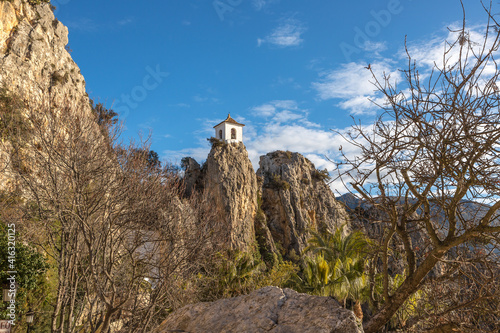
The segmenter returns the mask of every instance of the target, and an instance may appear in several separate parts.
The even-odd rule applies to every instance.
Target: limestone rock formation
[[[39,105],[54,107],[64,106],[72,110],[76,117],[93,117],[92,111],[85,89],[85,81],[79,69],[66,49],[68,42],[68,29],[54,17],[50,5],[46,3],[34,6],[25,0],[13,0],[11,1],[0,1],[0,87],[17,94],[37,110]],[[0,188],[12,188],[14,182],[9,167],[9,154],[11,147],[8,140],[2,138],[0,148]]]
[[[49,4],[31,5],[26,0],[0,1],[0,83],[12,90],[20,91],[25,95],[36,98],[40,98],[50,93],[51,101],[61,103],[69,99],[77,103],[84,102],[89,103],[85,89],[85,81],[77,66],[66,49],[68,42],[68,29],[54,17]],[[90,112],[90,105],[87,110]]]
[[[200,185],[201,175],[201,167],[197,161],[190,157],[184,157],[181,162],[181,167],[185,169],[184,179],[185,195],[189,197],[195,190],[199,189]]]
[[[353,312],[343,308],[331,297],[312,296],[298,293],[289,289],[282,289],[275,287],[266,287],[250,294],[228,299],[224,299],[209,303],[200,303],[187,306],[178,310],[169,316],[154,333],[178,332],[201,333],[209,332],[228,333],[259,333],[263,332],[288,333],[356,333],[364,332],[361,326],[357,321]]]
[[[243,143],[228,144],[220,142],[215,142],[204,166],[200,168],[199,164],[191,158],[184,158],[186,195],[191,195],[194,191],[203,192],[212,199],[214,208],[220,215],[220,219],[227,227],[227,243],[234,249],[245,250],[257,243],[267,263],[274,264],[278,257],[277,243],[284,250],[282,254],[288,259],[297,259],[306,245],[309,230],[334,230],[343,223],[348,223],[349,219],[343,204],[337,202],[331,190],[324,180],[325,175],[316,169],[312,163],[300,154],[296,153],[277,151],[261,157],[259,169],[256,176]]]
[[[226,226],[228,234],[227,244],[232,248],[244,251],[249,250],[255,243],[254,221],[257,208],[257,183],[256,176],[246,150],[245,146],[241,143],[218,144],[214,144],[209,154],[203,169],[203,183],[204,193],[210,197],[222,223]]]
[[[326,175],[317,170],[314,164],[300,154],[281,151],[276,151],[260,157],[260,167],[257,173],[262,182],[262,209],[265,213],[267,220],[267,224],[275,241],[281,244],[287,257],[292,259],[301,253],[307,242],[309,229],[318,230],[323,230],[327,228],[333,231],[343,223],[348,223],[348,216],[343,205],[336,201],[334,194],[324,180]]]

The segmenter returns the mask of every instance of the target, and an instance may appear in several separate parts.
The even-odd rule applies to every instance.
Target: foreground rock
[[[199,333],[232,333],[258,333],[262,332],[285,333],[358,333],[363,332],[361,325],[357,321],[353,312],[343,308],[332,298],[301,294],[289,289],[282,289],[275,287],[266,287],[247,295],[228,299],[224,299],[209,303],[201,303],[187,306],[170,315],[154,333],[180,332]]]

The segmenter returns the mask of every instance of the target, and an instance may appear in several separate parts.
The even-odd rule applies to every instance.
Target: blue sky
[[[368,126],[373,121],[378,109],[367,101],[378,97],[369,81],[370,75],[364,67],[370,64],[376,73],[390,72],[395,81],[401,77],[397,70],[405,65],[403,49],[406,34],[411,51],[424,69],[429,67],[443,49],[443,41],[451,34],[446,28],[455,25],[463,18],[459,0],[364,0],[352,1],[256,0],[197,0],[103,1],[51,0],[56,7],[56,15],[69,29],[69,47],[86,80],[89,95],[117,111],[125,122],[124,140],[152,130],[152,148],[163,158],[177,164],[183,156],[191,156],[200,161],[205,159],[210,148],[206,139],[214,134],[212,127],[229,114],[244,125],[244,140],[255,169],[260,155],[278,149],[301,152],[320,168],[334,167],[325,157],[336,158],[341,140],[331,129],[344,129],[352,124],[351,115]],[[473,29],[480,29],[486,18],[478,0],[466,0],[467,20]]]

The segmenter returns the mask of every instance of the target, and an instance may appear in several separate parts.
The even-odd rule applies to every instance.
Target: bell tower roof
[[[214,128],[219,126],[220,125],[224,123],[228,123],[233,124],[238,126],[242,126],[242,127],[246,125],[239,123],[232,118],[231,117],[229,113],[228,116],[225,120],[218,124],[214,126]]]

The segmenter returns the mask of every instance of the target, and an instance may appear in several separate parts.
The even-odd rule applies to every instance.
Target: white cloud
[[[280,47],[287,47],[298,46],[303,43],[302,35],[306,30],[303,24],[299,21],[295,19],[286,19],[266,37],[257,39],[257,43],[259,47],[265,43]]]
[[[386,42],[378,42],[368,41],[364,43],[363,48],[364,51],[373,53],[374,55],[379,56],[381,52],[385,51],[387,50],[387,46]]]
[[[82,17],[73,21],[69,21],[65,22],[65,25],[72,30],[76,30],[84,32],[95,32],[99,30],[100,26],[93,20],[89,18],[83,17]]]
[[[293,100],[277,100],[272,103],[278,108],[294,110],[297,110],[298,108],[297,102]]]
[[[320,98],[324,100],[336,98],[352,98],[362,96],[372,96],[376,89],[372,82],[374,81],[371,73],[367,68],[367,64],[363,64],[351,62],[343,65],[338,69],[327,71],[320,74],[320,80],[312,84],[314,89],[316,89]],[[393,81],[401,76],[399,72],[390,67],[387,63],[382,62],[378,62],[369,65],[377,77],[381,78],[384,73],[390,75]],[[391,62],[387,60],[386,62]]]
[[[283,123],[295,120],[302,119],[304,116],[300,114],[292,112],[288,110],[285,110],[275,114],[275,117],[273,119],[274,122]]]
[[[350,113],[354,115],[359,115],[374,114],[379,107],[379,106],[383,106],[386,102],[386,98],[373,96],[359,95],[361,96],[356,96],[348,99],[339,103],[338,106],[343,109],[350,110]]]
[[[252,112],[253,111],[255,115],[260,116],[266,117],[274,115],[276,108],[274,105],[270,104],[265,104],[252,108]]]
[[[312,85],[320,100],[328,100],[333,99],[337,101],[337,106],[355,115],[372,115],[379,109],[375,104],[382,105],[386,102],[373,84],[374,80],[373,74],[384,86],[384,75],[389,76],[391,86],[404,90],[408,89],[398,68],[406,69],[408,65],[406,51],[402,48],[394,58],[382,58],[379,53],[385,51],[387,47],[384,42],[366,42],[365,51],[372,51],[371,60],[364,63],[351,62],[343,64],[337,68],[320,72],[319,77]],[[412,60],[416,62],[421,82],[429,78],[432,69],[436,66],[443,68],[443,54],[460,36],[460,26],[453,25],[448,29],[444,29],[439,33],[425,40],[417,42],[408,41],[408,50]],[[469,29],[466,38],[470,40],[475,53],[478,54],[483,45],[485,26],[476,26]],[[447,66],[452,65],[459,61],[461,49],[457,42],[454,47],[446,54]],[[491,61],[484,69],[482,76],[486,78],[495,72],[495,64]],[[467,55],[472,61],[472,54]],[[492,42],[490,40],[487,46],[491,46]],[[462,60],[466,55],[462,54]]]
[[[312,83],[312,87],[317,91],[318,95],[321,100],[336,99],[342,99],[338,106],[349,111],[353,114],[359,115],[364,114],[373,114],[377,108],[370,100],[374,100],[379,103],[383,103],[384,100],[379,96],[373,83],[374,81],[372,73],[367,67],[370,67],[376,77],[380,80],[386,75],[390,78],[390,82],[394,84],[401,80],[401,74],[389,65],[393,62],[385,58],[383,62],[379,61],[369,65],[351,62],[343,65],[338,69],[322,72],[319,81]]]
[[[274,116],[278,109],[291,110],[298,110],[298,106],[296,101],[290,100],[276,100],[251,108],[251,110],[255,116],[266,117]]]
[[[266,0],[253,0],[252,2],[253,6],[257,9],[255,10],[261,10],[266,4]]]

